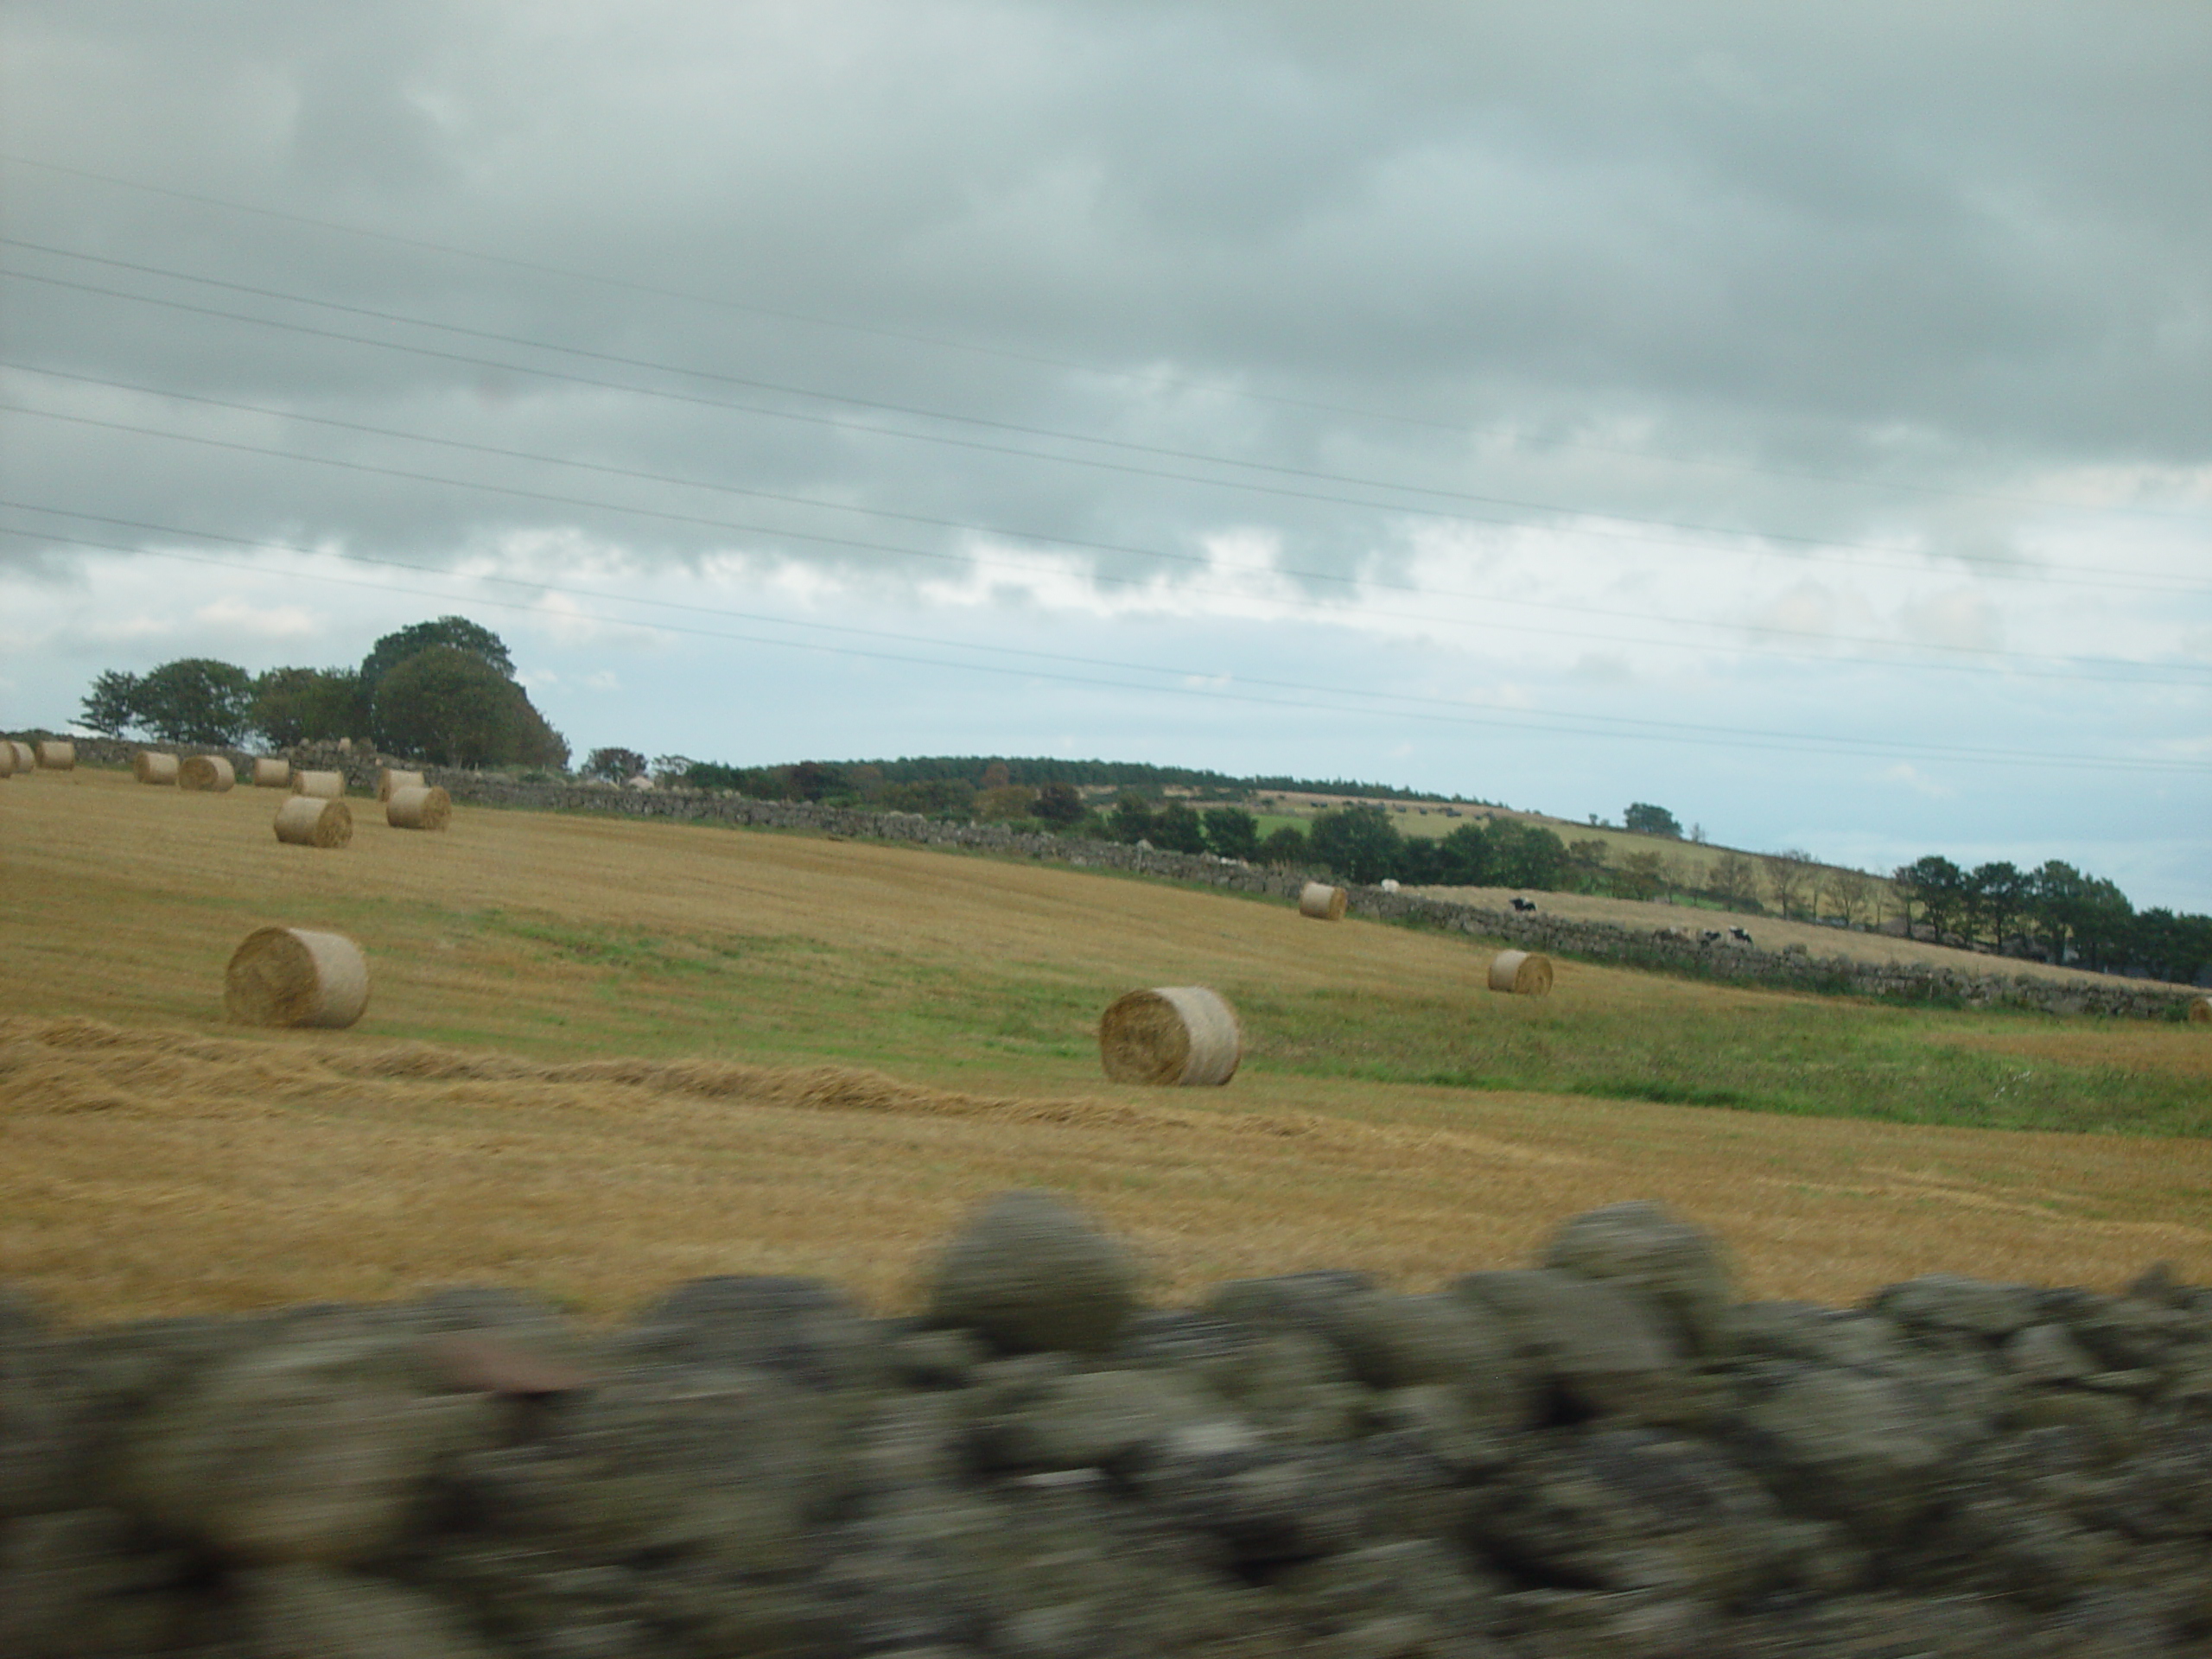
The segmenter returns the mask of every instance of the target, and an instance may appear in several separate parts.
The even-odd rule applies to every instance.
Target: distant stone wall
[[[2154,1267],[2120,1295],[1926,1274],[1847,1308],[1738,1300],[1715,1242],[1649,1204],[1620,1204],[1567,1221],[1530,1267],[1468,1273],[1436,1294],[1399,1294],[1351,1271],[1311,1271],[1218,1285],[1199,1306],[1145,1307],[1129,1254],[1046,1194],[1007,1193],[978,1212],[943,1252],[918,1317],[871,1319],[827,1283],[766,1276],[693,1280],[612,1330],[581,1329],[549,1306],[499,1287],[450,1288],[410,1301],[64,1330],[0,1292],[0,1653],[23,1659],[2203,1659],[2212,1641],[2212,1294]]]
[[[2118,976],[2063,980],[2022,973],[1969,971],[1948,965],[1870,963],[1791,950],[1773,951],[1728,941],[1715,945],[1614,923],[1457,903],[1366,886],[1349,888],[1352,914],[1491,938],[1564,956],[1758,986],[1950,1006],[2023,1007],[2056,1014],[2179,1020],[2201,992]],[[429,781],[448,791],[455,803],[790,830],[1055,861],[1293,899],[1309,874],[1114,842],[1014,830],[1005,824],[951,823],[915,814],[766,800],[705,791],[640,790],[567,782],[527,783],[506,774],[427,767]],[[416,764],[325,745],[286,752],[297,766],[345,771],[351,788],[372,794],[381,766]],[[142,744],[78,739],[79,764],[125,766]],[[241,776],[250,775],[250,753],[181,749],[229,754]]]

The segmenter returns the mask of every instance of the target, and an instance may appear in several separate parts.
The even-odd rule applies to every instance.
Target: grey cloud
[[[31,154],[417,238],[1103,368],[1164,371],[1315,402],[1554,437],[1633,440],[1667,454],[2018,490],[2050,467],[2098,461],[2202,465],[2212,432],[2206,301],[2212,21],[2183,8],[2100,14],[2050,6],[1802,8],[888,5],[306,8],[209,5],[15,8],[11,145]],[[10,168],[10,233],[523,336],[1042,426],[1623,512],[1846,537],[1947,524],[1911,497],[1546,447],[1469,448],[1453,432],[953,352],[575,283]],[[1387,514],[699,410],[25,287],[10,296],[10,353],[60,367],[620,465],[1185,551],[1212,530],[1259,523],[1338,569],[1403,534]],[[13,477],[137,512],[440,553],[510,524],[581,522],[614,539],[677,556],[734,539],[717,531],[15,421]],[[279,446],[753,522],[742,503],[278,426]],[[523,363],[552,359],[354,321],[328,326]],[[193,289],[22,256],[28,268],[165,295]],[[315,312],[215,296],[226,308],[314,321]],[[1974,533],[2003,537],[2005,512],[1982,508]]]

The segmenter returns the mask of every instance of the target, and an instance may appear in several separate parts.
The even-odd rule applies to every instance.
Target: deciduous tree
[[[508,764],[564,765],[569,747],[532,706],[524,690],[480,655],[450,645],[435,645],[412,654],[389,670],[376,685],[374,711],[380,735],[390,747],[444,765],[473,766]]]
[[[591,751],[580,772],[583,777],[622,784],[647,772],[646,758],[639,751],[620,747],[602,747]]]
[[[1084,809],[1081,793],[1074,785],[1064,783],[1049,783],[1039,788],[1034,815],[1047,823],[1062,825],[1071,824],[1083,818]]]
[[[461,615],[449,615],[430,621],[416,624],[378,638],[364,660],[359,671],[365,690],[372,699],[383,678],[401,662],[422,651],[438,646],[449,647],[478,658],[495,669],[502,677],[512,679],[514,671],[509,650],[497,634]]]
[[[1817,862],[1810,853],[1801,849],[1786,849],[1763,859],[1767,883],[1780,913],[1787,918],[1794,912],[1810,913],[1816,896]]]
[[[105,671],[98,675],[80,706],[79,722],[95,733],[111,738],[118,738],[139,725],[139,677],[122,671]]]
[[[1647,803],[1636,803],[1625,809],[1623,826],[1630,832],[1679,839],[1682,834],[1681,826],[1669,809]]]
[[[1309,855],[1343,879],[1363,884],[1379,881],[1394,872],[1402,844],[1401,833],[1381,806],[1362,802],[1319,816],[1308,834]]]
[[[1760,871],[1755,861],[1738,852],[1725,852],[1713,860],[1707,872],[1707,891],[1724,905],[1737,910],[1754,910],[1759,906]]]
[[[135,692],[136,722],[163,742],[216,747],[233,745],[242,740],[252,720],[253,680],[242,667],[216,659],[185,658],[162,664],[138,680]]]
[[[1153,816],[1150,838],[1155,847],[1166,850],[1193,855],[1206,851],[1204,825],[1198,813],[1184,800],[1169,800]]]
[[[350,669],[321,670],[287,666],[265,671],[255,681],[250,724],[276,747],[283,747],[303,742],[327,741],[363,734],[371,728],[370,711],[358,672]]]
[[[1251,812],[1237,806],[1225,806],[1211,809],[1204,814],[1205,834],[1208,847],[1219,856],[1251,861],[1257,858],[1260,842],[1257,819]]]

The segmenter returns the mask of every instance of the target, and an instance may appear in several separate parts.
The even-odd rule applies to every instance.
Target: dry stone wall
[[[1924,963],[1877,963],[1792,950],[1771,951],[1733,942],[1713,944],[1610,923],[1448,902],[1376,887],[1351,887],[1351,913],[1471,935],[1565,956],[1750,984],[1954,1006],[2021,1007],[2056,1014],[2180,1020],[2201,992],[2120,976],[2060,980],[2020,973],[1975,972]],[[428,782],[447,790],[454,803],[724,823],[738,827],[791,830],[1035,859],[1294,899],[1312,873],[1262,868],[1206,855],[1184,855],[1121,843],[1020,831],[1001,823],[953,823],[911,813],[885,812],[689,791],[639,790],[565,782],[526,782],[505,774],[425,767]],[[373,794],[378,768],[398,761],[365,751],[315,746],[286,752],[297,766],[346,772],[350,792]],[[140,744],[79,739],[79,764],[125,766]],[[250,776],[250,753],[207,750],[228,754],[241,777]]]
[[[1148,1307],[1129,1253],[1046,1194],[1014,1193],[985,1206],[943,1254],[915,1318],[868,1318],[827,1284],[785,1277],[696,1280],[613,1329],[585,1329],[512,1292],[451,1289],[410,1302],[65,1330],[0,1297],[0,1650],[16,1659],[170,1655],[193,1659],[2202,1659],[2212,1653],[2212,1294],[2152,1268],[2121,1295],[1926,1275],[1846,1309],[1734,1300],[1728,1263],[1711,1239],[1649,1204],[1618,1205],[1567,1222],[1529,1267],[1471,1273],[1434,1294],[1398,1294],[1344,1271],[1225,1283],[1197,1306]]]

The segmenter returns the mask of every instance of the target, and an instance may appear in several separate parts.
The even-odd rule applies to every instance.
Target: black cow
[[[1733,926],[1729,929],[1729,935],[1732,939],[1748,944],[1752,943],[1751,935],[1745,929],[1739,926]]]

